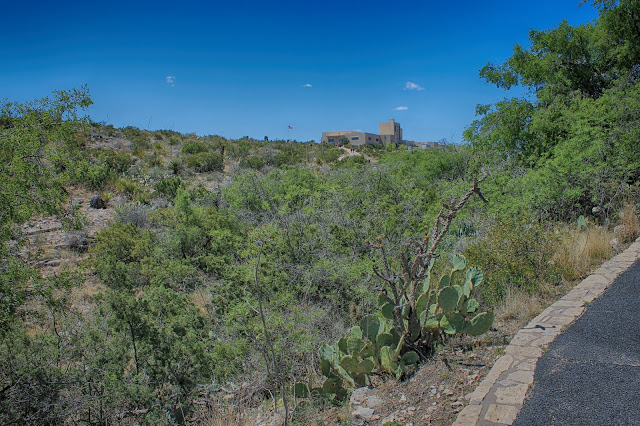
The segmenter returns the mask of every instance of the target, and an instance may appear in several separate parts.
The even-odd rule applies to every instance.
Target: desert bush
[[[131,158],[129,154],[125,152],[121,152],[117,153],[112,150],[108,149],[106,150],[102,150],[97,154],[98,158],[108,165],[110,169],[119,174],[124,173],[128,170],[132,163]]]
[[[79,253],[88,251],[89,246],[89,242],[88,237],[86,232],[82,231],[77,231],[73,232],[68,232],[66,235],[66,244],[70,250]]]
[[[240,162],[240,166],[246,168],[250,168],[255,170],[259,170],[263,168],[266,164],[265,160],[261,157],[252,155],[242,159]]]
[[[176,194],[178,188],[183,185],[183,181],[177,176],[165,178],[159,181],[154,184],[154,190],[167,198],[171,199],[175,198]]]
[[[166,154],[167,152],[167,151],[164,145],[160,142],[155,142],[153,146],[154,153],[155,152],[159,154]]]
[[[158,152],[154,152],[146,157],[146,161],[150,168],[151,167],[162,167],[164,166],[164,162],[161,156]]]
[[[184,144],[181,149],[180,152],[186,154],[195,154],[199,153],[208,152],[209,151],[209,147],[203,143],[195,141],[191,141]]]
[[[168,167],[172,172],[174,175],[178,175],[182,172],[184,167],[183,162],[179,159],[173,159],[169,162]]]
[[[140,189],[140,185],[136,182],[132,180],[125,178],[119,178],[114,184],[114,188],[118,191],[125,193],[129,198],[133,197]]]
[[[100,194],[100,198],[107,204],[113,199],[113,192],[109,191],[105,191]]]
[[[131,223],[139,228],[143,228],[148,227],[150,223],[147,214],[147,210],[142,205],[135,203],[119,205],[115,210],[115,221],[124,224]]]
[[[142,152],[150,147],[149,138],[150,135],[146,132],[137,128],[130,126],[126,126],[128,127],[123,128],[122,131],[126,138],[133,143],[134,152]]]
[[[299,143],[285,143],[280,146],[280,152],[276,156],[273,161],[273,165],[279,167],[286,165],[295,165],[300,163],[304,160],[305,148],[303,144]]]
[[[78,160],[80,161],[70,162],[67,166],[70,177],[73,182],[83,184],[90,190],[94,191],[102,189],[106,184],[110,176],[110,167],[106,164],[95,164],[87,160]]]
[[[550,227],[540,223],[533,223],[523,217],[517,219],[505,219],[490,228],[486,237],[469,245],[465,252],[471,263],[480,267],[485,272],[487,284],[482,287],[482,294],[487,302],[497,303],[504,298],[509,287],[515,287],[523,290],[530,294],[534,294],[541,283],[558,283],[559,275],[552,261],[557,245],[557,236],[550,231]]]
[[[187,166],[193,168],[196,172],[201,173],[216,171],[222,171],[224,166],[223,162],[223,158],[221,154],[214,152],[203,152],[197,154],[191,155],[186,158],[185,162]]]
[[[338,160],[342,152],[343,151],[331,145],[325,144],[320,144],[317,148],[318,151],[316,157],[316,162],[319,164],[329,164],[333,163]]]

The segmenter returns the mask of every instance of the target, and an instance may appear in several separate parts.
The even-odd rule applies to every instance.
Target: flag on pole
[[[288,129],[292,130],[290,129],[293,129],[293,126],[290,125],[289,124]]]

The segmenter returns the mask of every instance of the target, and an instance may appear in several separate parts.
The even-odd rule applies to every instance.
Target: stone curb
[[[586,306],[601,295],[614,281],[622,273],[631,267],[640,257],[640,237],[629,248],[606,262],[564,296],[543,311],[517,333],[485,378],[472,393],[467,396],[468,404],[459,414],[453,426],[468,426],[511,425],[522,408],[527,393],[533,382],[535,368],[539,359],[550,344],[564,329],[582,314]]]

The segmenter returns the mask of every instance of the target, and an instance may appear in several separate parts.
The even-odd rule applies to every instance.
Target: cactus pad
[[[437,302],[439,307],[443,309],[443,311],[448,312],[452,312],[456,308],[458,301],[459,295],[455,288],[451,287],[444,287],[438,294]]]
[[[476,336],[476,335],[480,335],[488,331],[491,327],[493,323],[494,317],[493,312],[484,312],[477,315],[464,327],[464,331],[468,334]]]

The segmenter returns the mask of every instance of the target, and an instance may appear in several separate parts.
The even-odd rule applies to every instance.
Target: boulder
[[[106,208],[106,204],[104,200],[97,194],[93,195],[90,201],[90,207],[96,209],[104,209]]]

